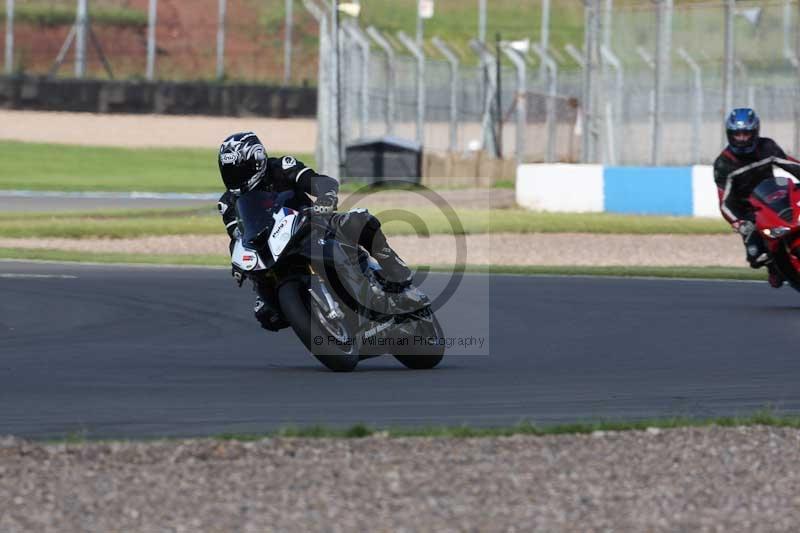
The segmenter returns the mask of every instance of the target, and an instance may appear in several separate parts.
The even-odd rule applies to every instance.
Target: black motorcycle
[[[293,198],[293,192],[277,193],[254,191],[243,195],[236,201],[240,236],[232,251],[231,263],[262,290],[271,293],[288,323],[309,351],[330,370],[346,372],[354,370],[360,360],[390,353],[407,367],[414,369],[431,369],[442,360],[445,349],[444,335],[427,296],[414,286],[399,294],[386,292],[377,273],[381,267],[362,247],[340,240],[330,223],[330,215],[316,215],[310,208],[299,211],[286,206]]]

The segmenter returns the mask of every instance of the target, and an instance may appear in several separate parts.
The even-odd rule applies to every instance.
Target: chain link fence
[[[254,0],[83,0],[2,0],[0,15],[4,20],[3,58],[5,74],[71,76],[100,78],[178,80],[213,80],[217,79],[276,84],[288,83],[313,85],[316,81],[316,63],[318,51],[318,36],[314,19],[301,9],[293,9],[287,25],[287,8],[295,3],[281,0],[267,3]],[[83,21],[79,15],[82,4],[88,15]],[[288,57],[284,55],[287,43],[291,44]]]
[[[795,154],[800,150],[800,105],[798,48],[800,16],[798,0],[710,0],[706,2],[597,0],[565,1],[549,20],[549,0],[529,0],[519,7],[519,20],[506,18],[507,41],[468,41],[474,23],[464,20],[463,40],[449,43],[428,34],[421,44],[397,31],[412,26],[397,3],[397,21],[382,23],[380,31],[368,25],[396,5],[386,0],[370,0],[371,11],[357,19],[334,17],[333,0],[279,0],[267,7],[252,0],[197,0],[188,11],[179,0],[52,0],[56,7],[45,13],[32,8],[40,1],[5,0],[4,60],[7,73],[69,75],[85,57],[83,76],[170,79],[229,79],[259,82],[316,82],[319,86],[319,155],[333,173],[346,143],[387,135],[416,139],[428,153],[456,154],[486,153],[522,162],[577,161],[632,165],[664,164],[679,165],[711,162],[724,143],[722,120],[726,111],[733,106],[752,106],[763,116],[763,131]],[[457,19],[468,14],[468,6],[454,0],[440,0],[436,17]],[[289,61],[274,53],[290,44]],[[89,9],[84,24],[78,15],[82,4]]]
[[[320,27],[320,136],[317,157],[322,169],[332,175],[338,175],[344,147],[352,143],[383,136],[392,136],[415,140],[428,153],[467,157],[487,153],[491,156],[526,161],[576,161],[580,158],[578,98],[559,92],[559,65],[546,51],[538,47],[539,61],[550,64],[550,70],[540,71],[530,42],[472,43],[467,55],[449,43],[433,37],[421,47],[403,33],[382,32],[373,27],[360,27],[353,20],[339,21],[327,6],[306,0],[303,5],[317,20]],[[337,57],[340,64],[338,79],[336,65]],[[334,54],[338,43],[339,55]],[[338,32],[332,29],[341,24]]]
[[[687,165],[712,162],[725,143],[722,119],[731,107],[754,107],[763,118],[763,134],[773,137],[788,150],[798,151],[798,76],[797,45],[798,1],[735,1],[674,4],[667,0],[648,5],[611,7],[611,2],[587,0],[587,28],[592,28],[593,17],[598,19],[599,31],[586,35],[599,51],[593,58],[596,76],[592,89],[589,121],[596,134],[593,139],[594,160],[628,165],[647,164]],[[659,68],[662,73],[662,82],[658,81]]]

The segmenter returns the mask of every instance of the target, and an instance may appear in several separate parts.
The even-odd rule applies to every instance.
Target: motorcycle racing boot
[[[387,245],[374,255],[382,269],[375,272],[375,276],[382,287],[388,307],[385,314],[403,315],[420,311],[431,303],[428,297],[420,290],[412,285],[413,279],[412,273],[403,260]]]
[[[769,275],[768,277],[768,281],[771,287],[777,289],[782,287],[786,279],[783,276],[775,266],[775,265],[771,263],[767,265]]]
[[[412,273],[405,263],[396,253],[392,248],[387,245],[372,254],[382,268],[376,274],[384,289],[388,293],[400,294],[410,287],[412,282]]]
[[[266,301],[259,295],[256,298],[254,308],[254,314],[263,329],[274,332],[275,332],[290,326],[289,325],[288,321]]]

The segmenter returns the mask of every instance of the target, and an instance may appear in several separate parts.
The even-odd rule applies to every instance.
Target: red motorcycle
[[[762,181],[751,194],[750,201],[755,211],[755,221],[756,229],[764,238],[769,254],[778,270],[792,287],[800,292],[800,186],[787,178],[777,177]]]

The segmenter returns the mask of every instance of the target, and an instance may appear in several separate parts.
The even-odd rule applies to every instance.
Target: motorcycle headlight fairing
[[[779,226],[781,227],[769,228],[762,230],[762,233],[766,236],[772,238],[780,238],[784,236],[791,231],[791,228],[783,226]]]

